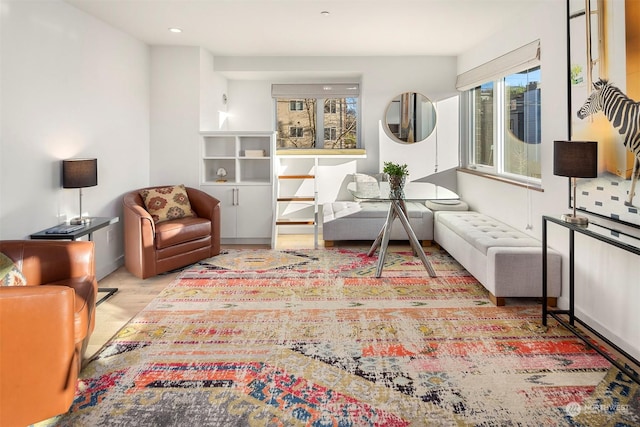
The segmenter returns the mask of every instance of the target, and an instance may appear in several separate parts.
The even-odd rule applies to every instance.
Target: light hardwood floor
[[[124,267],[121,267],[100,281],[98,286],[103,287],[119,288],[117,292],[98,306],[96,312],[96,325],[85,354],[87,360],[102,348],[125,324],[145,307],[156,296],[178,276],[179,272],[172,272],[143,280],[137,278],[128,272]],[[313,235],[280,235],[277,240],[277,248],[284,249],[313,248]],[[224,248],[268,247],[258,245],[252,246],[223,245]],[[323,242],[319,241],[319,248],[323,248]],[[103,295],[99,294],[98,299]]]

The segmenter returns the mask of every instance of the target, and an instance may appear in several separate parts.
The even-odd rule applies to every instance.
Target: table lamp
[[[86,224],[91,222],[91,218],[82,216],[82,189],[86,187],[97,186],[97,159],[70,159],[63,160],[62,169],[62,180],[63,188],[79,188],[79,204],[80,210],[79,217],[70,220],[70,224]]]
[[[565,214],[561,216],[562,220],[572,224],[586,226],[588,223],[588,218],[576,215],[576,196],[577,178],[593,178],[597,177],[598,170],[598,159],[597,161],[598,150],[596,141],[554,141],[554,175],[570,177],[573,194],[573,213]]]

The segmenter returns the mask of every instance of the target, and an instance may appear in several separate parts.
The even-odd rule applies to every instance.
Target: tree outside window
[[[276,105],[276,115],[277,147],[289,149],[349,149],[358,148],[359,96],[358,84],[326,85],[274,85],[274,97]],[[319,95],[328,89],[329,95],[334,88],[334,93],[342,94],[353,91],[356,96],[325,96]],[[301,94],[308,90],[308,96],[285,96],[291,93]]]

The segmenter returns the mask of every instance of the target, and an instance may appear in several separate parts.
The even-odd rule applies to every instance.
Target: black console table
[[[546,304],[542,303],[542,324],[546,327],[548,315],[552,317],[605,358],[636,383],[640,384],[640,376],[616,360],[596,345],[584,334],[575,327],[576,322],[592,333],[618,352],[635,365],[640,367],[640,362],[594,329],[575,315],[574,292],[575,288],[574,259],[574,240],[576,232],[640,256],[640,238],[590,222],[587,226],[575,225],[564,221],[559,217],[544,215],[542,222],[542,261],[543,265],[542,300],[546,302],[547,294],[547,227],[548,221],[569,229],[569,310],[549,309]],[[563,317],[568,315],[568,321]]]
[[[58,229],[66,224],[61,224],[38,232],[30,235],[30,238],[34,240],[77,240],[82,237],[87,236],[88,240],[92,241],[94,232],[107,226],[119,222],[119,217],[93,217],[89,223],[83,225],[77,229],[74,227],[73,231],[67,232]],[[118,291],[118,288],[102,288],[98,287],[98,293],[106,293],[106,295],[101,298],[96,302],[96,307]]]

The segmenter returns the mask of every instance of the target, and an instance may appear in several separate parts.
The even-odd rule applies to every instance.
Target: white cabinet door
[[[246,185],[238,187],[237,207],[237,238],[271,238],[273,222],[272,193],[272,189],[271,185]]]
[[[204,187],[200,188],[220,201],[220,210],[221,224],[220,237],[223,239],[236,237],[236,210],[237,206],[235,204],[237,187],[233,185],[213,185]]]
[[[220,200],[221,218],[221,229],[220,234],[222,239],[249,238],[263,239],[271,237],[273,216],[272,207],[272,185],[222,185],[218,184],[200,187],[207,193]]]

